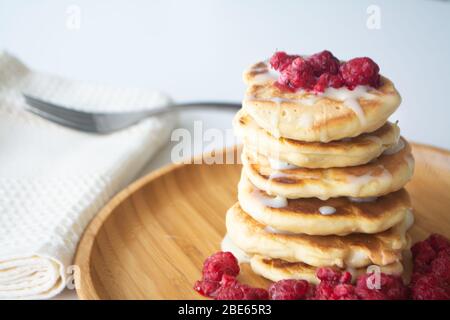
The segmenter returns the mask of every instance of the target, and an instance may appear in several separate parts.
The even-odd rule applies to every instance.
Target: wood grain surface
[[[224,213],[236,201],[237,184],[240,174],[241,165],[213,164],[186,164],[182,165],[170,165],[147,175],[128,187],[111,200],[92,221],[81,239],[75,259],[80,271],[76,278],[77,292],[81,299],[202,299],[192,288],[195,281],[200,278],[202,264],[205,258],[220,249],[220,243],[225,233]],[[450,151],[413,143],[413,151],[416,161],[416,169],[414,177],[407,187],[410,192],[415,210],[416,222],[412,232],[414,241],[421,240],[433,231],[450,237]],[[266,287],[270,282],[252,273],[248,265],[244,265],[240,278],[243,282],[258,286]],[[222,152],[237,158],[237,150],[233,148]],[[212,156],[221,156],[222,151]]]

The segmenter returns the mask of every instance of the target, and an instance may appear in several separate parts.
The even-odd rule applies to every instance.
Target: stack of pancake
[[[279,89],[274,83],[276,78],[265,61],[254,65],[244,73],[244,80],[248,87],[242,108],[235,117],[234,128],[243,143],[242,159],[243,169],[238,188],[238,202],[228,210],[226,219],[227,235],[222,244],[222,249],[233,252],[241,262],[247,260],[255,272],[273,281],[284,279],[303,279],[316,283],[316,268],[331,267],[349,271],[355,276],[366,271],[369,266],[378,266],[381,272],[398,275],[403,272],[402,252],[409,249],[410,239],[408,232],[414,221],[408,192],[402,187],[412,178],[414,162],[408,142],[401,136],[398,124],[386,121],[400,104],[401,99],[390,79],[381,76],[381,85],[378,89],[359,85],[353,90],[328,88],[322,95],[300,90],[292,92]]]

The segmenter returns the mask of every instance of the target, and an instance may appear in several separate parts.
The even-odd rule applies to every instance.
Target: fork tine
[[[68,116],[65,114],[56,113],[52,110],[49,112],[47,112],[46,104],[38,101],[28,101],[28,110],[33,113],[46,119],[57,123],[61,125],[66,126],[80,130],[88,132],[93,132],[101,134],[105,134],[113,132],[126,127],[122,125],[121,126],[111,127],[110,123],[100,114],[92,114],[91,117],[80,117],[76,118]],[[111,119],[116,119],[116,116],[110,116]]]
[[[60,124],[69,123],[66,125],[74,128],[78,128],[85,131],[94,132],[105,134],[110,133],[125,128],[134,123],[138,122],[142,117],[142,112],[133,112],[116,114],[112,113],[108,114],[98,113],[91,113],[65,108],[24,94],[27,104],[39,112],[34,112],[34,113],[42,116],[49,120],[54,119]]]
[[[69,122],[76,122],[81,124],[85,123],[86,124],[88,124],[92,122],[86,117],[74,117],[71,115],[67,115],[66,113],[57,111],[50,109],[44,104],[34,101],[27,101],[27,104],[28,108],[32,108],[38,111],[55,117],[60,118]]]
[[[61,107],[57,105],[47,103],[44,101],[39,100],[28,97],[26,100],[27,104],[34,107],[34,108],[42,111],[48,114],[54,115],[61,118],[76,122],[85,123],[92,123],[93,121],[92,117],[89,113],[83,112],[79,112],[75,110],[69,110],[71,109]]]
[[[34,114],[50,121],[58,124],[62,126],[68,127],[87,132],[95,133],[99,133],[98,132],[94,126],[77,122],[70,121],[65,118],[62,118],[57,116],[53,114],[47,113],[43,111],[32,106],[32,107],[28,108],[29,111]]]
[[[28,104],[33,106],[37,109],[41,110],[48,114],[52,114],[54,115],[71,121],[83,123],[93,123],[94,121],[92,114],[85,112],[67,108],[47,102],[24,94],[25,99]]]

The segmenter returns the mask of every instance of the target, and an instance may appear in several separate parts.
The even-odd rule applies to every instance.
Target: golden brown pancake
[[[321,168],[354,166],[364,164],[379,156],[384,151],[393,146],[398,142],[400,131],[397,125],[392,123],[388,122],[377,130],[371,133],[367,133],[353,138],[329,142],[330,143],[312,142],[304,142],[281,137],[277,138],[257,125],[257,124],[244,110],[240,110],[236,115],[234,119],[233,124],[236,135],[241,137],[246,148],[270,158],[286,162],[297,166],[309,168]]]
[[[397,108],[401,101],[399,94],[390,80],[381,76],[381,85],[378,89],[360,86],[351,91],[344,88],[338,89],[328,88],[324,94],[318,95],[302,90],[291,92],[281,90],[272,84],[276,81],[277,75],[273,76],[265,62],[261,62],[254,65],[244,73],[244,80],[248,87],[243,104],[244,110],[264,129],[274,136],[309,142],[327,142],[349,137],[354,137],[366,132],[372,132],[384,125],[388,118]]]
[[[320,282],[316,275],[317,268],[301,262],[290,262],[280,259],[273,259],[258,255],[253,255],[250,261],[251,267],[254,272],[272,281],[279,281],[285,279],[294,279],[305,280],[316,285]],[[403,267],[402,262],[398,261],[391,264],[383,266],[372,266],[345,270],[339,269],[342,271],[349,271],[352,275],[353,283],[358,276],[366,273],[367,271],[374,272],[374,267],[379,268],[378,270],[386,274],[401,275],[403,271]]]
[[[312,235],[344,235],[352,233],[376,233],[384,231],[403,221],[407,213],[412,210],[408,192],[404,189],[400,190],[375,199],[350,199],[346,197],[331,198],[324,201],[317,198],[309,198],[291,199],[279,202],[272,196],[257,188],[242,174],[238,189],[238,197],[241,208],[254,219],[263,224],[279,230],[295,233],[302,233]],[[336,212],[326,215],[319,211],[328,207]]]
[[[237,203],[228,210],[226,217],[227,232],[232,242],[242,250],[250,254],[259,254],[267,257],[281,259],[291,262],[302,262],[316,267],[325,266],[336,266],[342,268],[358,268],[373,264],[380,265],[387,265],[399,261],[401,257],[401,251],[409,246],[410,241],[407,231],[413,223],[413,215],[408,213],[402,222],[388,230],[378,234],[366,234],[356,233],[345,236],[315,236],[300,234],[285,234],[269,228],[255,220],[249,215]]]
[[[284,170],[272,169],[269,159],[244,147],[242,154],[243,169],[246,176],[256,187],[273,195],[277,195],[291,199],[315,197],[325,200],[331,197],[349,196],[354,197],[378,197],[401,189],[412,177],[414,166],[414,162],[409,144],[402,138],[404,148],[393,154],[382,155],[378,158],[366,164],[352,167],[319,169],[299,168]]]

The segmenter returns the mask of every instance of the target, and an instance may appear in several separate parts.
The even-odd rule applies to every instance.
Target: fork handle
[[[143,111],[136,112],[132,111],[126,113],[111,113],[95,114],[93,115],[96,119],[99,128],[103,126],[102,121],[115,123],[116,128],[125,128],[145,118],[156,116],[174,111],[189,110],[203,108],[210,110],[213,108],[215,109],[236,111],[241,108],[241,103],[215,102],[188,102],[190,103],[171,104],[164,106],[156,107]],[[109,132],[109,130],[101,130],[105,132]]]
[[[158,115],[172,111],[193,110],[201,108],[214,109],[227,110],[225,109],[232,110],[237,110],[241,108],[241,103],[223,102],[185,102],[187,103],[171,104],[166,106],[153,108],[147,111],[146,114],[148,116],[153,116]]]

